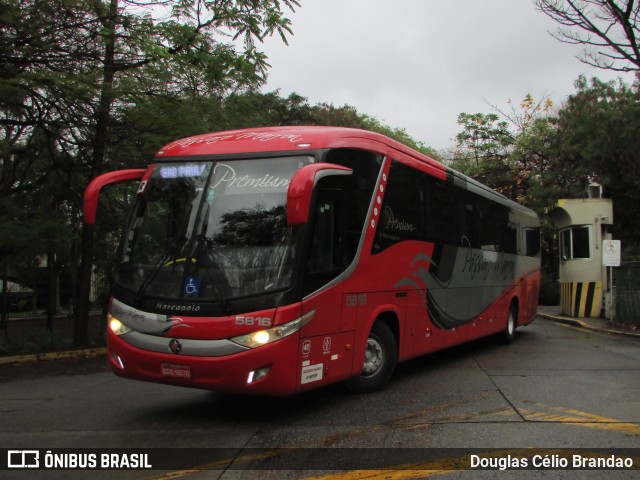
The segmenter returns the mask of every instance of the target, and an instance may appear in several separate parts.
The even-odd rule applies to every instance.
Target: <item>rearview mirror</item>
[[[307,223],[309,215],[313,190],[317,182],[324,177],[335,175],[351,175],[353,170],[343,166],[327,163],[309,164],[297,171],[292,178],[287,193],[287,203],[286,207],[287,215],[287,224],[291,226],[302,225]]]
[[[128,181],[139,180],[144,176],[146,169],[126,169],[105,173],[93,179],[85,189],[83,211],[84,209],[84,223],[90,225],[95,224],[100,191],[107,185]]]

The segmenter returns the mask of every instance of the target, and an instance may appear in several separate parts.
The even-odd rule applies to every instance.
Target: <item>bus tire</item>
[[[518,314],[516,305],[512,303],[509,309],[507,319],[507,323],[504,331],[499,334],[498,338],[499,342],[506,345],[510,344],[514,341],[516,333],[517,323],[517,318]]]
[[[363,393],[381,390],[387,383],[393,374],[397,362],[398,350],[396,339],[390,327],[385,323],[381,321],[377,321],[373,326],[368,336],[363,363],[363,368],[361,374],[346,381],[345,385],[347,389],[354,393]]]

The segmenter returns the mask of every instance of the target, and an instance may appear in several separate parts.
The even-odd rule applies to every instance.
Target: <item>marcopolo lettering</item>
[[[159,310],[174,312],[188,313],[191,312],[197,312],[201,310],[201,307],[198,305],[188,305],[170,304],[162,302],[157,302],[155,307]]]

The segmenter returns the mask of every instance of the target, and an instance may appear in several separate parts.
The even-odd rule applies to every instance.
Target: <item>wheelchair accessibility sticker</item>
[[[184,284],[183,291],[186,297],[200,297],[200,291],[201,283],[199,278],[194,276],[189,276],[185,278]]]

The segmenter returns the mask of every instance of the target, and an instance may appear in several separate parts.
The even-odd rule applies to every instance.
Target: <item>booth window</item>
[[[562,261],[578,259],[587,259],[591,258],[591,244],[590,240],[591,236],[591,225],[582,225],[580,226],[573,226],[563,230],[560,233],[560,241],[561,257]]]

